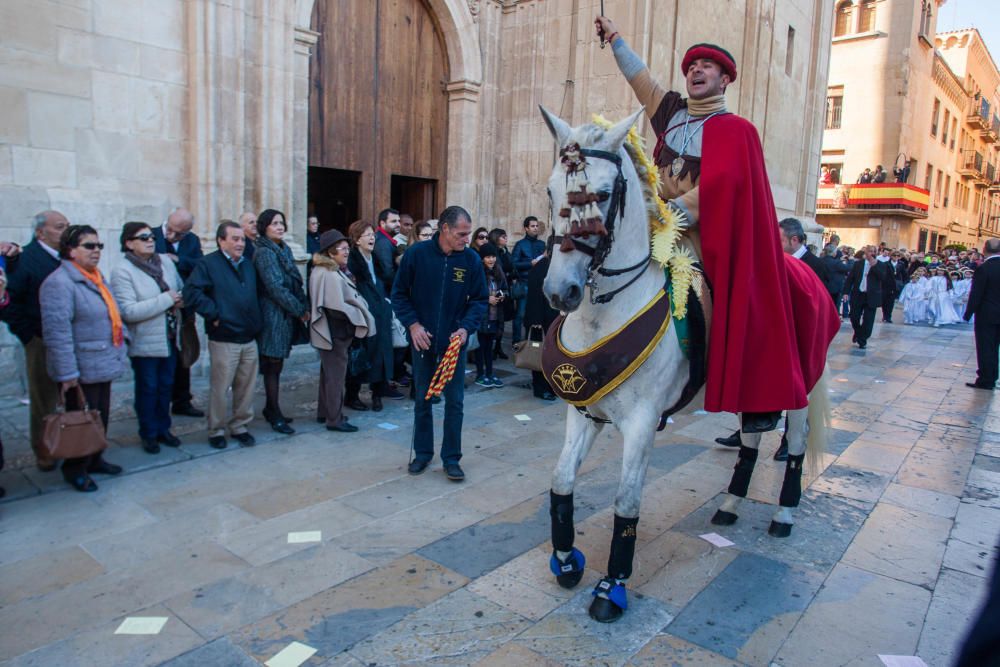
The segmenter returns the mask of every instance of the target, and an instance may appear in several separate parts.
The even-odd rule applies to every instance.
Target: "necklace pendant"
[[[684,165],[684,159],[679,156],[672,161],[671,166],[671,175],[676,178],[680,173]]]

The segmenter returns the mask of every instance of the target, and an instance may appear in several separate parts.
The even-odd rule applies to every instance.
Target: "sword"
[[[603,29],[602,27],[600,34],[600,48],[603,49],[606,47],[606,43]],[[600,0],[600,14],[603,18],[604,14],[604,0]]]

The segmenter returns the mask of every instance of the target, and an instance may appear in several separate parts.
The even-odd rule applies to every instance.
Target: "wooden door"
[[[360,172],[358,199],[361,218],[373,221],[378,211],[390,205],[393,176],[432,181],[435,201],[432,210],[439,211],[443,206],[447,150],[447,61],[444,43],[431,11],[422,0],[315,0],[311,27],[321,34],[310,64],[309,166]],[[310,191],[310,201],[324,197],[326,193]]]

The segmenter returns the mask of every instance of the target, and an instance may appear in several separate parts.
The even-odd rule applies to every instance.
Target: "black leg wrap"
[[[565,495],[556,494],[550,491],[551,538],[554,550],[570,552],[573,548],[575,533],[573,515],[573,494]]]
[[[734,473],[727,491],[732,495],[743,498],[746,497],[752,475],[758,456],[758,450],[740,445],[738,460],[734,468]]]
[[[787,460],[785,473],[779,499],[779,506],[793,508],[798,506],[801,498],[801,487],[802,467],[804,458],[804,454],[795,456],[789,455]]]
[[[620,580],[628,579],[631,575],[637,532],[638,518],[623,518],[616,514],[614,518],[614,529],[608,563],[608,576]]]

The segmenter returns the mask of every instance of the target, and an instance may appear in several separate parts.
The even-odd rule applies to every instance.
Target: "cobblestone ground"
[[[964,387],[976,370],[970,327],[938,329],[880,324],[867,352],[852,349],[846,325],[831,350],[835,427],[822,474],[810,480],[792,537],[776,541],[766,531],[785,467],[770,460],[779,436],[768,433],[741,520],[729,529],[709,526],[734,464],[734,452],[711,442],[735,427],[735,417],[698,412],[679,416],[656,440],[643,500],[630,608],[622,622],[605,627],[586,617],[592,587],[606,562],[620,459],[620,437],[611,428],[601,435],[586,463],[576,492],[578,543],[591,566],[576,592],[559,589],[548,571],[548,486],[561,444],[565,407],[532,398],[525,373],[500,365],[507,387],[485,390],[467,382],[463,485],[447,482],[437,463],[422,477],[406,475],[413,412],[410,401],[388,402],[385,412],[351,415],[362,430],[355,434],[327,433],[314,419],[316,365],[304,362],[288,372],[283,404],[295,417],[296,436],[280,436],[256,421],[257,448],[208,449],[199,420],[178,420],[184,446],[151,457],[139,449],[128,384],[116,385],[110,459],[127,467],[118,479],[99,479],[100,491],[86,496],[66,489],[56,473],[42,474],[27,464],[24,405],[5,398],[0,421],[10,460],[0,479],[10,495],[0,507],[0,658],[4,665],[240,666],[245,665],[511,665],[879,665],[878,654],[919,655],[929,666],[949,666],[962,635],[980,603],[1000,528],[1000,398]],[[115,634],[126,617],[156,617],[167,620],[157,634]],[[713,530],[736,543],[720,549],[697,536]],[[289,533],[310,532],[320,541],[289,543]],[[194,383],[204,399],[204,379]]]

